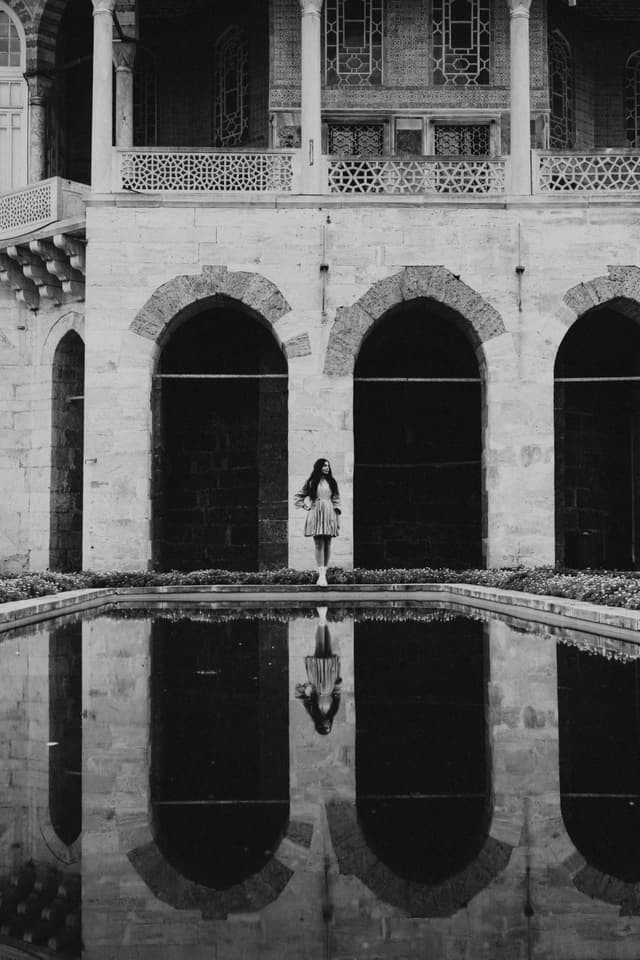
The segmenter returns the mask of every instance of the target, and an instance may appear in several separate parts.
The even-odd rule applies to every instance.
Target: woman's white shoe
[[[318,567],[318,576],[316,584],[318,586],[327,586],[326,573],[326,567]]]

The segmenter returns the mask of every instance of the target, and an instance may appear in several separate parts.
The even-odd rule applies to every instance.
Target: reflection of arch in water
[[[78,859],[78,842],[82,826],[82,623],[78,620],[57,627],[50,632],[49,645],[49,820],[41,822],[41,832],[46,844],[57,859],[70,863]]]
[[[487,714],[487,645],[483,624],[459,618],[446,622],[385,624],[367,622],[355,625],[357,803],[330,802],[327,813],[334,847],[341,872],[355,875],[383,900],[408,911],[412,916],[448,916],[455,912],[506,867],[512,846],[490,836],[492,809]]]
[[[640,914],[640,773],[637,762],[640,739],[640,708],[637,697],[640,680],[640,661],[625,662],[594,655],[570,646],[557,645],[558,673],[561,813],[568,834],[578,852],[567,860],[576,888],[588,895],[621,906],[622,915]]]
[[[205,916],[220,917],[232,911],[257,909],[276,898],[292,874],[274,855],[289,826],[289,782],[287,633],[285,624],[246,622],[211,624],[180,620],[156,622],[153,629],[151,691],[151,823],[153,840],[131,851],[128,858],[157,896],[176,907],[200,908]]]

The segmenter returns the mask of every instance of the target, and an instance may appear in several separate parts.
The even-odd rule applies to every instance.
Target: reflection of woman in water
[[[340,657],[332,653],[330,632],[326,620],[327,607],[319,607],[318,612],[318,620],[316,628],[315,647],[314,655],[305,657],[305,665],[307,676],[307,683],[296,684],[296,695],[302,702],[313,722],[317,732],[322,735],[326,735],[330,732],[334,718],[339,708],[341,687],[340,666]]]
[[[307,511],[304,533],[306,537],[312,536],[314,540],[316,564],[318,569],[317,586],[327,586],[326,574],[330,557],[332,537],[338,536],[339,530],[340,502],[338,486],[332,474],[330,462],[324,458],[319,458],[314,464],[312,472],[301,490],[295,497],[295,504]]]

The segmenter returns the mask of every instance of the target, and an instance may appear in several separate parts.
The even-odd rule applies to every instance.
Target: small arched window
[[[624,91],[625,134],[628,147],[637,148],[640,144],[640,49],[629,55],[625,66]]]
[[[560,31],[554,30],[549,37],[549,58],[550,134],[550,148],[557,150],[564,150],[573,148],[575,141],[575,114],[573,58],[569,43]]]
[[[249,98],[248,79],[248,43],[243,30],[236,25],[227,29],[217,41],[215,49],[215,98],[214,141],[216,146],[227,147],[238,146],[246,140],[248,132],[248,102]]]
[[[21,24],[5,4],[0,2],[0,194],[24,185],[27,181],[27,87],[23,75],[25,67],[25,35]]]

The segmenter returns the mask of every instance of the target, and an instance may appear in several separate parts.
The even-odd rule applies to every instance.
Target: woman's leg
[[[318,569],[318,573],[317,584],[321,586],[326,586],[326,575],[325,552],[325,541],[329,538],[322,536],[314,536],[315,553],[316,557],[316,562]]]
[[[324,556],[323,565],[328,568],[330,558],[331,550],[331,545],[332,539],[329,535],[324,538]]]

